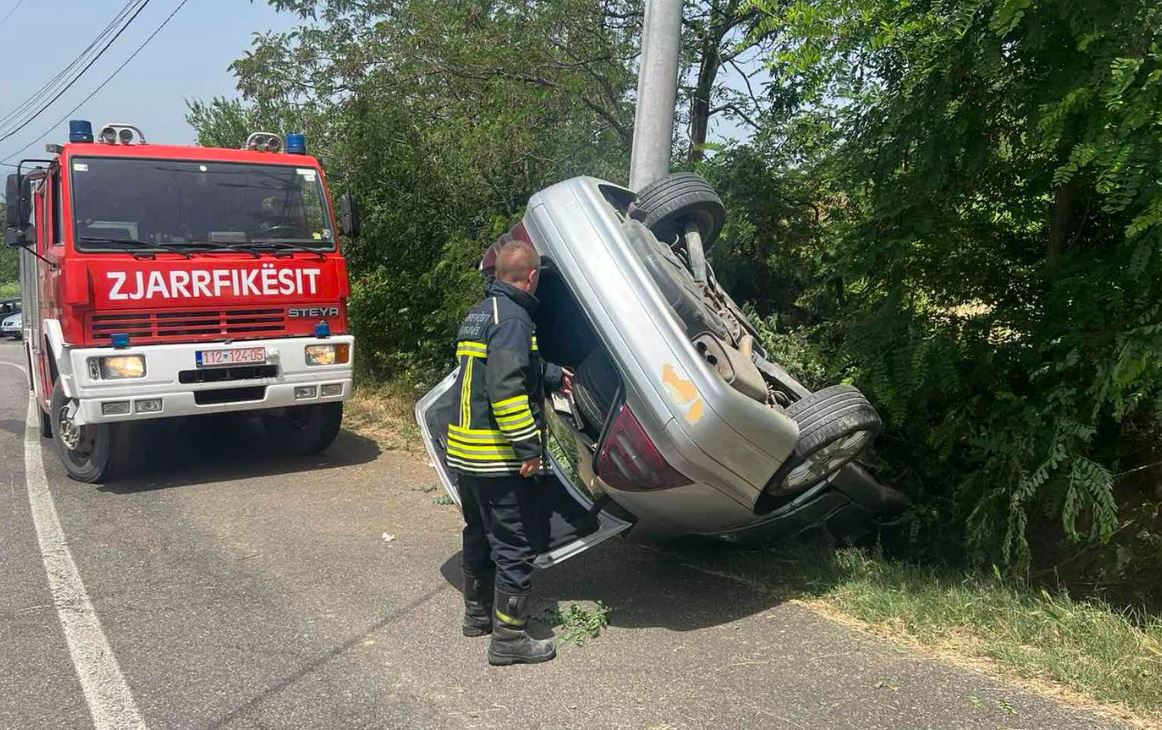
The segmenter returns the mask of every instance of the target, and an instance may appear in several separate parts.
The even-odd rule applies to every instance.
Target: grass
[[[424,452],[420,430],[414,419],[414,404],[419,395],[412,386],[396,382],[376,383],[359,382],[356,387],[352,399],[346,403],[344,411],[344,427],[377,442],[382,449],[415,453]]]
[[[557,638],[558,645],[571,643],[579,647],[589,640],[597,637],[608,626],[610,609],[605,606],[602,602],[598,601],[591,609],[576,603],[571,604],[563,610],[559,608],[555,610],[550,619],[552,627],[558,629]]]
[[[853,619],[875,633],[929,647],[951,656],[980,661],[993,668],[1028,679],[1049,681],[1100,703],[1142,712],[1154,721],[1162,720],[1162,618],[1117,611],[1101,602],[1076,600],[1063,593],[1053,593],[994,575],[963,573],[891,561],[857,549],[830,551],[804,547],[755,551],[683,550],[681,554],[705,568],[711,568],[760,585],[783,598],[800,598],[826,612]]]
[[[20,285],[19,281],[4,281],[0,283],[0,300],[12,299],[20,296]]]

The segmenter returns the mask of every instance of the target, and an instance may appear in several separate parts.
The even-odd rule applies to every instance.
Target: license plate
[[[196,367],[206,367],[225,366],[239,364],[264,364],[266,360],[266,349],[262,347],[196,351]]]

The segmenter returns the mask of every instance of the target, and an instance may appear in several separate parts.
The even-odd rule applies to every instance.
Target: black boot
[[[478,572],[463,568],[465,614],[462,623],[463,635],[470,637],[483,636],[492,632],[493,597],[495,572]]]
[[[514,594],[497,587],[495,602],[495,621],[492,638],[488,654],[489,663],[496,666],[520,663],[538,663],[548,661],[555,657],[555,648],[552,640],[536,640],[531,638],[526,631],[528,594]]]

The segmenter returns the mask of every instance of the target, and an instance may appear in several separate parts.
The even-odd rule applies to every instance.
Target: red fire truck
[[[268,436],[292,452],[311,453],[328,447],[339,431],[344,401],[351,396],[353,340],[347,333],[348,279],[337,236],[358,234],[356,201],[343,195],[336,219],[320,163],[306,152],[302,134],[254,133],[243,149],[152,145],[133,125],[109,124],[95,137],[88,121],[73,121],[68,144],[47,146],[51,159],[23,160],[7,181],[6,244],[20,248],[25,343],[32,391],[40,411],[42,435],[52,438],[70,477],[87,483],[105,480],[121,465],[133,421],[241,411],[260,411]]]

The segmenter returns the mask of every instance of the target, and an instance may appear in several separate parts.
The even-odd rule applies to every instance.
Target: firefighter
[[[494,278],[486,289],[487,297],[469,311],[457,334],[457,357],[461,368],[456,386],[457,404],[447,429],[447,465],[457,473],[465,525],[463,532],[463,563],[465,610],[463,633],[467,636],[492,635],[488,654],[490,665],[545,662],[556,656],[552,640],[533,640],[526,631],[534,554],[532,536],[538,525],[538,481],[543,449],[541,403],[545,388],[570,392],[572,374],[558,366],[542,362],[539,354],[531,315],[539,303],[535,296],[541,260],[530,242],[513,238],[498,246]]]

